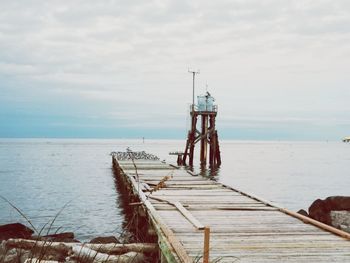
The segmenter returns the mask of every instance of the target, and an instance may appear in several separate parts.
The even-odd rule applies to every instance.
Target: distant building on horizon
[[[345,137],[343,138],[343,142],[350,142],[350,136]]]

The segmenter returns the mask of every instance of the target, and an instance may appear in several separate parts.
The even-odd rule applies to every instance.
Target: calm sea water
[[[110,151],[122,151],[129,147],[135,151],[142,150],[155,154],[169,162],[175,162],[174,157],[168,155],[169,151],[182,150],[185,141],[175,140],[148,140],[144,143],[140,140],[121,140],[11,139],[0,139],[0,195],[8,199],[26,215],[38,229],[48,223],[65,206],[57,218],[54,225],[62,230],[75,232],[78,239],[85,240],[101,235],[117,235],[122,232],[125,219],[111,168]],[[261,142],[221,141],[221,147],[223,163],[219,171],[219,180],[231,186],[257,195],[293,210],[306,209],[316,198],[324,198],[331,195],[350,195],[350,144],[330,142]],[[0,224],[25,221],[13,208],[0,199]]]

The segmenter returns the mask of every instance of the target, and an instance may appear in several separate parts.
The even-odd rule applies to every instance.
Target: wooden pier
[[[350,234],[320,223],[309,218],[276,206],[270,203],[217,182],[201,176],[195,176],[186,170],[157,161],[119,161],[113,156],[113,167],[129,186],[128,188],[139,200],[146,213],[149,222],[156,232],[161,253],[161,262],[192,262],[318,262],[350,262]]]

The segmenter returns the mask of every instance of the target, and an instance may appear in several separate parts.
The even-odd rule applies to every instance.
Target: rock
[[[0,228],[0,241],[2,240],[6,240],[12,238],[22,238],[27,239],[31,237],[34,232],[33,230],[20,223],[14,223],[12,224],[1,225]]]
[[[6,254],[4,256],[3,262],[6,263],[17,263],[19,260],[19,255],[17,254],[17,250],[13,248],[13,249],[8,250]]]
[[[309,216],[314,219],[329,225],[332,225],[332,221],[331,214],[332,211],[350,211],[350,197],[344,196],[332,196],[330,197],[329,197],[324,200],[318,199],[312,203],[312,204],[309,209]]]
[[[317,200],[313,202],[311,206],[309,208],[309,216],[314,219],[318,221],[322,222],[329,225],[331,224],[330,212],[330,208],[327,206],[327,202],[324,201],[320,199],[317,199]]]
[[[6,250],[6,241],[0,241],[0,262],[3,262],[1,260],[1,256],[5,254]]]
[[[333,196],[326,198],[325,201],[330,209],[330,210],[335,211],[350,211],[350,196]]]
[[[309,216],[307,212],[304,210],[302,209],[297,212],[298,213],[307,217]]]
[[[13,254],[9,255],[6,255],[4,258],[3,262],[6,263],[17,263],[18,261],[18,256],[16,253],[15,255]]]
[[[22,253],[20,255],[20,263],[24,263],[30,256],[31,252],[30,254],[30,251],[26,250],[22,250]]]
[[[20,259],[19,261],[21,262],[19,263],[23,263],[27,261],[26,260],[30,257],[30,252],[29,251],[25,251],[25,252],[21,254]]]
[[[6,241],[5,247],[8,249],[15,249],[22,252],[18,254],[21,254],[26,251],[30,251],[32,257],[38,257],[45,260],[54,260],[62,262],[64,261],[71,251],[71,245],[68,243],[59,242],[41,241],[26,239],[10,239]]]
[[[116,243],[120,243],[118,239],[116,237],[112,236],[109,236],[105,237],[99,237],[93,238],[90,242],[90,243],[95,244],[101,244]]]
[[[67,263],[76,263],[78,262],[74,259],[70,257],[66,257],[64,262]]]
[[[6,253],[5,241],[2,241],[0,244],[0,262],[3,262],[4,260],[4,256]]]
[[[333,226],[342,230],[350,233],[350,211],[331,211],[330,215],[331,217],[332,224]]]

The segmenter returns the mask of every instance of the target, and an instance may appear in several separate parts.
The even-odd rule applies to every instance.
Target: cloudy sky
[[[101,0],[58,0],[54,1],[24,0],[0,1],[0,137],[77,137],[138,138],[144,136],[150,138],[184,138],[188,125],[188,106],[192,99],[192,80],[187,68],[200,69],[197,81],[196,94],[205,92],[207,84],[219,107],[218,119],[219,135],[225,139],[309,140],[338,140],[350,133],[350,0],[219,0],[214,1],[152,0],[135,0],[123,1]]]

